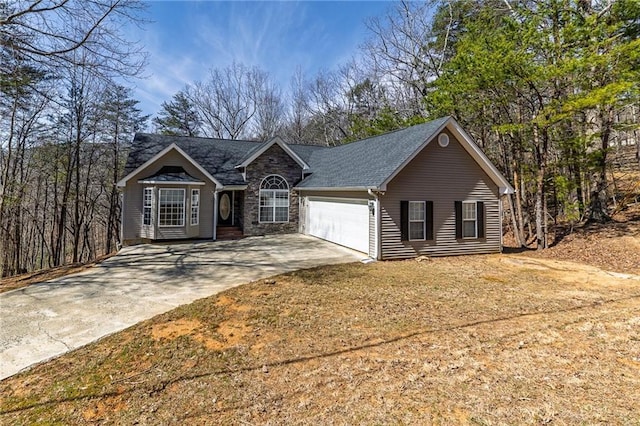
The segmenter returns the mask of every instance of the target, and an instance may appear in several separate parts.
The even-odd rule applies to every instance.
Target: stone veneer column
[[[274,144],[246,168],[247,186],[244,198],[244,209],[243,231],[245,235],[260,235],[294,233],[298,233],[299,211],[299,199],[298,192],[291,189],[300,182],[302,175],[302,167],[294,160],[279,146]],[[266,177],[274,174],[283,177],[289,185],[289,223],[259,223],[258,215],[259,203],[259,191],[262,180]]]

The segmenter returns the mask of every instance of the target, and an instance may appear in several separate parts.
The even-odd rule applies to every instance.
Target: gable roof
[[[295,161],[305,170],[309,169],[309,165],[279,137],[277,136],[265,142],[247,152],[236,167],[237,168],[246,167],[275,144],[279,146]]]
[[[449,118],[445,117],[436,120],[339,146],[312,154],[311,162],[313,174],[297,185],[301,188],[337,188],[380,189],[388,178],[405,163],[408,158],[417,153],[430,137],[440,131]]]
[[[219,186],[228,185],[241,185],[245,183],[240,173],[233,168],[247,151],[259,145],[258,142],[190,137],[162,135],[142,133],[136,133],[127,160],[124,171],[126,176],[117,184],[122,187],[130,177],[147,167],[171,149],[179,150],[201,168],[209,178]]]
[[[213,176],[198,162],[175,143],[171,143],[167,146],[155,146],[153,150],[143,144],[134,144],[134,149],[129,153],[125,169],[126,174],[117,184],[118,187],[124,187],[127,181],[169,152],[173,150],[177,152],[197,169],[202,172],[205,176],[217,185],[221,185],[219,180]],[[130,170],[127,174],[128,169]]]
[[[218,186],[240,186],[246,184],[238,168],[245,167],[275,144],[281,147],[305,170],[312,173],[299,183],[295,188],[306,189],[343,190],[348,189],[366,190],[371,189],[385,191],[388,183],[429,143],[446,127],[499,188],[501,194],[512,193],[514,189],[452,117],[444,117],[429,122],[347,144],[333,147],[287,144],[278,137],[265,142],[160,135],[141,133],[136,134],[125,167],[125,176],[117,185],[124,186],[129,179],[172,149],[176,150]]]
[[[446,127],[454,134],[461,144],[500,189],[500,193],[511,193],[514,189],[452,117],[443,117],[432,121],[325,150],[313,153],[310,160],[313,173],[296,186],[297,188],[334,190],[341,189],[367,189],[386,190],[386,185],[432,140]]]

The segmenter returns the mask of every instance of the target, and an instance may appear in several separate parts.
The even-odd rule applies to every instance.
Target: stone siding
[[[247,189],[244,193],[244,214],[243,229],[244,235],[260,235],[294,233],[298,233],[299,213],[299,197],[297,191],[291,189],[300,182],[302,177],[302,167],[279,146],[274,144],[246,168]],[[289,223],[259,223],[259,196],[260,184],[265,177],[276,174],[283,177],[289,185]]]

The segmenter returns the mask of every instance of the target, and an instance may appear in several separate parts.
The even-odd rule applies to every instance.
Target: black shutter
[[[485,236],[485,232],[484,209],[484,203],[479,201],[476,203],[477,207],[477,233],[478,233],[477,237],[480,238],[484,238]]]
[[[409,239],[409,201],[401,201],[401,216],[400,225],[401,237],[401,241],[408,241]]]
[[[456,239],[462,239],[462,201],[455,201],[455,223],[456,235]]]
[[[433,212],[433,201],[425,201],[425,206],[426,208],[425,212],[426,218],[425,216],[426,222],[426,240],[434,240],[434,235]]]

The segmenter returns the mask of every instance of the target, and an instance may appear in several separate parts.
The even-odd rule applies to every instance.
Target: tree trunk
[[[118,179],[119,169],[119,115],[116,115],[115,120],[114,138],[113,147],[112,180],[110,188],[108,220],[107,221],[107,229],[106,254],[111,253],[113,249],[113,241],[119,242],[118,209],[118,194],[116,184]]]
[[[545,225],[546,219],[544,209],[545,185],[546,165],[547,135],[544,129],[541,141],[540,130],[537,125],[534,125],[533,132],[534,143],[536,147],[536,153],[538,168],[536,175],[535,213],[536,223],[536,247],[539,251],[547,246],[545,230]]]
[[[546,195],[546,191],[543,190],[543,223],[544,243],[543,248],[545,249],[549,247],[549,242],[548,221],[549,223],[548,216],[549,218],[548,211],[548,204]]]
[[[611,220],[607,212],[607,204],[608,200],[607,191],[607,178],[606,174],[607,164],[607,156],[612,128],[613,116],[613,109],[601,112],[600,116],[601,122],[601,146],[597,161],[597,169],[594,177],[595,183],[592,190],[589,217],[589,222],[595,222],[602,223]]]
[[[543,213],[544,181],[544,174],[542,170],[538,170],[536,178],[535,210],[536,234],[536,248],[539,250],[545,247],[543,224],[544,217]]]
[[[67,142],[67,151],[66,155],[67,167],[63,172],[65,173],[64,180],[64,185],[60,203],[59,205],[54,207],[57,211],[59,207],[56,226],[53,232],[53,239],[52,243],[53,253],[51,266],[61,266],[66,260],[66,240],[68,209],[68,204],[70,200],[70,196],[72,181],[73,163],[70,142]]]
[[[514,167],[514,181],[515,207],[515,212],[517,213],[517,217],[518,221],[516,230],[519,234],[518,238],[523,246],[525,246],[527,241],[524,234],[524,216],[522,206],[520,175],[518,171],[519,166],[518,162]]]
[[[79,248],[81,233],[81,224],[80,205],[81,201],[80,186],[81,160],[80,160],[82,140],[81,135],[84,129],[80,113],[76,113],[76,118],[74,158],[73,162],[75,167],[73,168],[74,178],[74,190],[75,194],[74,201],[73,224],[72,245],[72,263],[76,263],[79,262]]]
[[[514,204],[512,199],[512,195],[507,195],[507,198],[509,205],[510,214],[512,221],[513,232],[516,243],[519,248],[525,247],[521,235],[520,229],[518,228],[518,224],[514,207]]]

